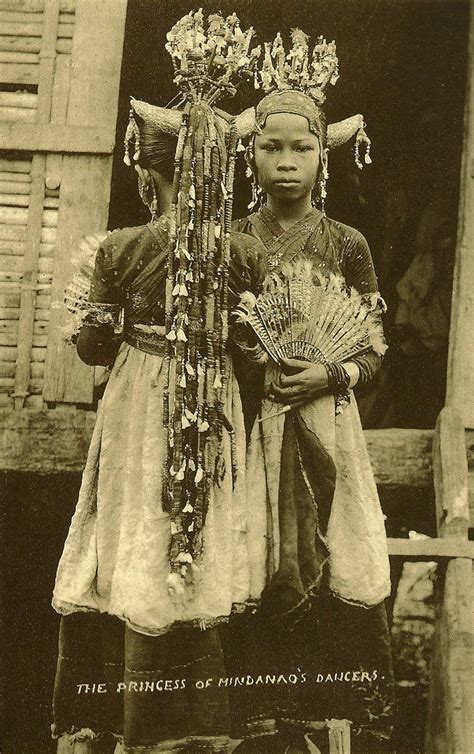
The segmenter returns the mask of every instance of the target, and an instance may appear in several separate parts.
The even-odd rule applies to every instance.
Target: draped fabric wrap
[[[307,606],[307,597],[313,593],[320,584],[329,554],[326,538],[336,479],[336,471],[333,459],[313,429],[312,422],[308,423],[303,408],[284,416],[281,444],[281,461],[278,494],[279,547],[278,568],[263,591],[261,609],[273,619],[285,623],[290,627],[301,617],[301,613]],[[323,422],[331,421],[334,410],[334,401],[331,397],[319,402],[317,409]]]

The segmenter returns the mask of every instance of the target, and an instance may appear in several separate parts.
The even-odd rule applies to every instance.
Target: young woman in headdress
[[[167,36],[177,81],[184,95],[184,109],[169,110],[133,100],[126,138],[126,163],[136,165],[141,196],[153,213],[149,224],[112,232],[98,249],[88,300],[76,304],[82,319],[77,344],[79,356],[88,364],[113,364],[93,434],[79,498],[58,570],[52,604],[62,617],[54,706],[54,735],[59,738],[59,752],[214,752],[229,751],[227,691],[218,687],[217,678],[226,675],[216,626],[252,598],[245,487],[245,433],[239,393],[227,347],[229,306],[235,304],[237,292],[247,288],[257,291],[263,276],[264,251],[258,241],[230,230],[233,176],[237,134],[230,118],[218,117],[211,106],[219,95],[234,93],[233,81],[251,68],[255,55],[248,50],[253,31],[243,32],[235,15],[225,20],[219,15],[210,16],[207,31],[200,12],[184,17]],[[67,291],[70,304],[74,296],[74,284]]]
[[[311,735],[323,748],[328,734],[317,730],[326,719],[349,719],[352,723],[352,750],[365,754],[387,750],[391,727],[393,685],[388,631],[383,600],[391,592],[384,522],[352,388],[370,380],[380,366],[384,347],[353,357],[349,363],[311,364],[303,360],[283,359],[283,370],[268,358],[255,338],[244,328],[240,334],[242,353],[252,362],[261,382],[261,403],[245,394],[251,366],[242,367],[241,387],[253,426],[246,469],[255,513],[254,525],[262,541],[254,541],[254,577],[263,596],[257,613],[236,618],[228,630],[224,627],[228,665],[235,676],[251,675],[254,683],[234,691],[235,726],[241,735],[256,736],[254,743],[244,743],[238,751],[294,754],[314,750]],[[255,182],[254,199],[261,193],[267,197],[263,208],[234,224],[235,229],[260,240],[266,247],[268,271],[276,273],[302,259],[312,264],[315,276],[342,276],[347,286],[355,288],[370,308],[381,306],[376,277],[366,240],[357,230],[335,221],[314,206],[313,195],[324,203],[328,173],[327,150],[344,142],[357,132],[356,159],[360,167],[359,145],[367,140],[361,115],[327,128],[322,106],[325,86],[338,78],[335,45],[320,38],[310,59],[306,35],[296,29],[292,34],[293,47],[287,57],[280,36],[267,48],[261,78],[267,93],[256,108],[239,116],[251,135],[247,158]],[[255,391],[255,378],[249,391]]]

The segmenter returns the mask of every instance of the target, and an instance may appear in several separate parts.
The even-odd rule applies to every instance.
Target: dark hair
[[[174,160],[177,144],[177,135],[159,131],[153,126],[136,117],[136,121],[140,132],[140,154],[138,162],[142,167],[153,169],[162,175],[168,182],[173,182],[174,172]]]

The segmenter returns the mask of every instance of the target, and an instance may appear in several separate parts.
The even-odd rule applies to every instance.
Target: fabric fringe
[[[244,603],[234,603],[228,615],[224,615],[213,618],[204,618],[198,617],[194,619],[186,621],[176,621],[159,629],[148,627],[139,626],[131,621],[124,615],[112,613],[106,613],[123,621],[129,628],[138,633],[149,636],[160,636],[179,628],[197,628],[201,630],[207,630],[218,626],[228,622],[231,616],[243,613],[248,610],[255,610],[258,606],[260,601],[255,599],[251,599]],[[53,600],[52,605],[55,611],[59,614],[64,616],[80,612],[87,613],[99,613],[100,611],[87,607],[74,604],[64,603]]]
[[[118,744],[115,749],[114,754],[228,754],[230,745],[230,738],[227,736],[191,736],[176,740],[167,740],[155,745],[143,746],[130,746]]]

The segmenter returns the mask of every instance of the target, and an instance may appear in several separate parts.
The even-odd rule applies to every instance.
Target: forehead
[[[308,119],[302,115],[291,113],[272,113],[267,116],[264,126],[262,130],[262,135],[267,138],[280,139],[315,139],[317,142],[317,137],[310,131]]]

